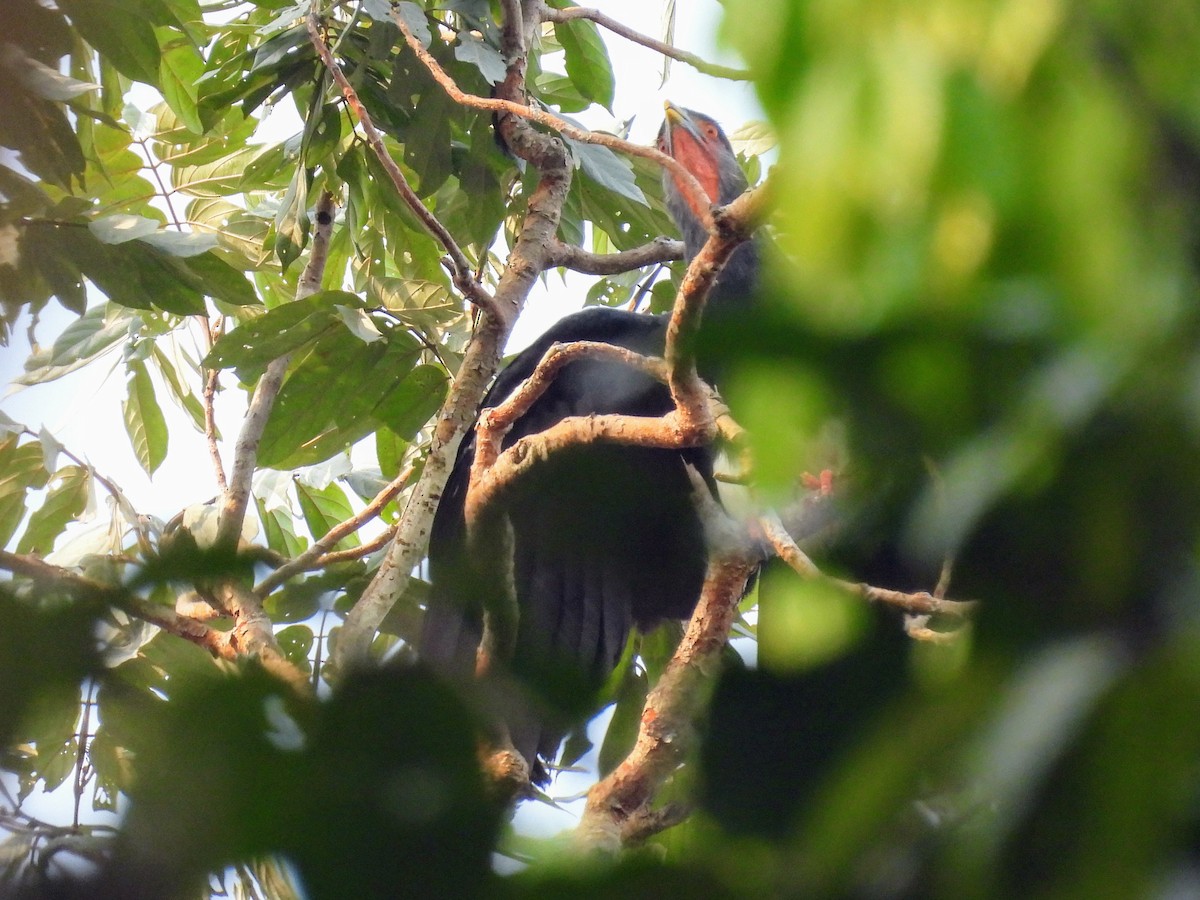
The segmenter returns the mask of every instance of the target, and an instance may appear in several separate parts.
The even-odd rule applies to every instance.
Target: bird
[[[594,694],[620,661],[632,627],[647,632],[665,620],[690,618],[703,585],[708,552],[687,466],[693,466],[716,497],[713,446],[663,449],[593,443],[550,454],[506,493],[504,510],[511,525],[512,571],[518,614],[515,645],[508,668],[528,683],[580,685]],[[474,672],[489,584],[479,575],[467,543],[464,503],[475,446],[473,429],[460,447],[431,528],[429,555],[430,586],[417,657],[452,678],[470,678]],[[546,429],[566,417],[599,414],[659,416],[674,408],[667,387],[643,372],[612,360],[582,359],[564,366],[547,391],[516,421],[502,446]],[[501,371],[482,402],[483,409],[504,401],[532,372],[549,347],[557,342],[602,341],[648,356],[663,356],[668,317],[594,306],[561,319]],[[656,145],[696,177],[712,204],[726,205],[749,187],[727,135],[712,117],[668,103]],[[529,764],[532,783],[544,785],[570,723],[529,701],[499,703],[511,743]],[[736,248],[711,290],[702,327],[746,308],[754,293],[759,251],[754,239]],[[663,187],[667,209],[683,237],[685,259],[690,262],[707,240],[702,210],[669,170],[664,170]],[[716,370],[700,359],[700,374],[708,380]]]

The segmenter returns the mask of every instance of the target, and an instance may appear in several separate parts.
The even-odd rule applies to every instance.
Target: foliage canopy
[[[508,331],[464,299],[464,280],[518,305],[559,242],[597,254],[638,250],[671,230],[653,162],[565,136],[566,176],[534,153],[543,130],[498,143],[496,109],[456,101],[406,39],[406,30],[463,92],[490,101],[510,92],[560,116],[614,106],[615,70],[597,23],[560,2],[291,3],[286,0],[9,0],[0,53],[0,338],[55,303],[78,318],[28,358],[19,383],[33,387],[115,358],[127,373],[124,427],[138,463],[150,475],[185,441],[212,442],[227,454],[184,510],[136,510],[116,484],[48,432],[0,418],[0,626],[0,765],[18,797],[2,799],[4,890],[30,894],[107,859],[91,889],[193,894],[212,872],[274,897],[296,876],[310,896],[793,896],[1155,896],[1194,890],[1200,875],[1200,303],[1200,13],[1183,3],[727,0],[724,36],[745,57],[778,146],[771,225],[778,244],[762,310],[719,335],[733,368],[732,415],[750,431],[761,495],[786,503],[798,472],[837,462],[841,525],[818,561],[853,580],[916,592],[951,570],[950,594],[982,601],[968,636],[916,645],[844,592],[767,569],[742,630],[757,640],[755,667],[731,660],[715,684],[697,749],[657,799],[696,807],[687,821],[650,839],[666,849],[584,864],[557,845],[514,834],[477,763],[472,715],[460,695],[412,667],[349,673],[333,624],[377,590],[384,546],[407,507],[418,518],[449,426],[469,421],[450,385],[479,397]],[[599,759],[609,771],[632,743],[649,686],[672,653],[669,635],[647,635],[610,691],[616,710]],[[668,251],[621,274],[598,276],[588,299],[614,305],[648,293],[656,310],[668,307],[684,271]],[[403,653],[419,619],[422,583],[402,568],[371,653]],[[212,409],[240,392],[269,399],[249,456],[216,433]],[[76,826],[59,829],[27,817],[17,800],[75,784]],[[382,157],[310,33],[310,16],[386,150]],[[552,184],[562,186],[555,240],[525,241]],[[395,188],[393,167],[458,247],[460,262]],[[294,103],[301,130],[263,143],[262,118]],[[86,810],[121,806],[121,827],[88,826]],[[513,876],[493,871],[496,848],[529,865]],[[522,47],[514,10],[535,24]],[[237,624],[209,625],[214,603]],[[511,258],[540,260],[526,280]]]

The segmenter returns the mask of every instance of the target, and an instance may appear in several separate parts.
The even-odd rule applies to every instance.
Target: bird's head
[[[726,205],[747,189],[748,183],[727,137],[715,120],[701,113],[679,107],[667,101],[665,118],[658,134],[657,146],[660,151],[674,158],[696,177],[712,204]],[[664,194],[669,211],[682,231],[689,258],[697,252],[705,239],[705,231],[702,222],[706,210],[697,208],[697,200],[681,188],[677,177],[667,169],[663,171]]]

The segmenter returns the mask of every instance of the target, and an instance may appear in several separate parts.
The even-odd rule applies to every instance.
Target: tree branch
[[[473,267],[448,230],[420,200],[387,150],[382,136],[320,34],[320,24],[316,12],[311,12],[307,19],[307,28],[311,42],[365,131],[370,145],[380,163],[391,179],[398,194],[425,227],[445,248],[452,266],[451,277],[456,288],[473,304],[482,309],[491,309],[495,301],[474,277]]]
[[[233,466],[222,507],[216,545],[232,549],[236,548],[249,500],[251,483],[256,466],[258,446],[277,395],[281,387],[291,358],[290,353],[271,361],[257,384],[242,425],[235,449]],[[308,262],[297,287],[296,299],[302,299],[319,291],[324,271],[332,229],[334,205],[333,195],[327,191],[322,194],[316,208],[316,224]]]
[[[539,274],[548,266],[548,248],[556,233],[572,178],[572,166],[562,142],[530,128],[521,121],[507,116],[497,124],[509,148],[538,171],[539,179],[529,199],[526,216],[498,284],[493,304],[483,312],[435,426],[430,450],[420,479],[411,492],[396,533],[396,537],[376,575],[346,619],[330,663],[332,671],[341,673],[367,660],[371,640],[408,581],[412,569],[425,555],[429,528],[462,439],[474,419],[482,398],[498,365],[501,351],[513,324]],[[529,22],[530,0],[520,6],[522,21],[515,22],[516,0],[506,2],[502,53],[508,65],[507,77],[496,88],[497,95],[510,100],[524,97],[525,50],[536,22]]]
[[[693,482],[700,482],[694,493],[713,549],[699,601],[682,639],[645,703],[636,744],[627,758],[588,792],[587,802],[577,830],[577,838],[585,847],[613,852],[621,848],[626,829],[637,834],[637,821],[654,817],[647,807],[656,791],[676,769],[694,742],[694,721],[703,703],[702,683],[710,679],[718,664],[747,582],[761,559],[761,553],[744,531],[728,518],[696,475]]]
[[[648,265],[682,259],[684,250],[683,241],[660,237],[649,243],[630,250],[607,254],[591,253],[556,239],[550,247],[551,266],[568,268],[582,273],[602,276],[617,274]]]
[[[326,553],[311,563],[309,568],[323,568],[336,563],[362,558],[386,546],[395,536],[398,530],[398,524],[392,524],[383,532],[375,538],[356,547]]]
[[[570,445],[600,441],[659,448],[683,448],[711,441],[716,431],[712,390],[700,380],[695,368],[693,335],[698,328],[707,295],[729,256],[751,233],[763,211],[765,191],[761,187],[745,193],[714,217],[721,226],[691,262],[675,301],[666,336],[665,361],[652,360],[626,350],[592,342],[552,345],[532,373],[497,409],[482,411],[477,427],[477,443],[465,505],[468,534],[511,483],[555,451]],[[564,418],[541,433],[525,436],[501,453],[500,443],[514,421],[542,394],[563,366],[580,356],[605,357],[632,365],[661,380],[664,372],[676,408],[660,417],[601,415]]]
[[[682,191],[687,194],[692,208],[706,211],[702,222],[711,233],[716,224],[708,211],[712,205],[712,201],[693,174],[674,158],[652,147],[636,145],[614,135],[581,129],[546,111],[532,107],[524,103],[498,97],[486,98],[464,92],[413,34],[399,12],[393,12],[393,19],[409,46],[451,98],[461,105],[499,113],[507,113],[545,126],[572,139],[582,142],[602,145],[629,155],[647,159],[670,171],[676,178]]]
[[[206,374],[203,396],[205,436],[218,487],[222,494],[229,488],[218,444],[215,417],[215,396],[219,386],[220,369],[210,369]],[[212,338],[215,342],[220,332],[220,321],[211,332]]]
[[[796,543],[774,512],[761,516],[758,522],[763,534],[774,553],[805,579],[819,579],[840,589],[871,602],[882,603],[915,615],[943,615],[962,620],[968,618],[977,605],[976,601],[959,601],[937,597],[927,592],[907,593],[844,580],[824,574]]]
[[[696,55],[644,35],[613,19],[597,9],[578,7],[571,7],[564,9],[554,9],[543,4],[541,12],[543,20],[558,23],[563,23],[578,19],[586,19],[632,42],[689,65],[704,74],[731,80],[746,81],[752,79],[752,74],[747,70],[733,68],[709,62]]]
[[[120,586],[106,584],[77,574],[67,569],[47,563],[33,556],[19,555],[0,549],[0,568],[29,578],[35,582],[65,591],[76,597],[104,603],[204,648],[214,655],[233,660],[237,655],[229,646],[226,634],[215,630],[200,622],[177,614],[173,609],[152,603]]]

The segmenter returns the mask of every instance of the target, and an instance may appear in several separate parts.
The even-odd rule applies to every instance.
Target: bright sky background
[[[0,411],[35,430],[45,426],[59,442],[119,484],[137,510],[167,520],[186,505],[203,502],[215,496],[217,491],[203,436],[196,432],[180,410],[159,391],[172,439],[167,457],[151,481],[138,466],[122,423],[121,403],[125,395],[123,362],[118,351],[87,367],[51,383],[18,390],[0,397]],[[615,122],[604,110],[578,116],[590,127],[612,128],[616,123],[633,117],[631,140],[649,144],[659,129],[664,100],[707,112],[731,131],[761,115],[750,85],[709,78],[682,63],[673,62],[667,86],[661,88],[662,57],[602,30],[616,69]],[[591,278],[571,275],[565,285],[556,273],[548,273],[545,286],[535,289],[509,343],[509,353],[523,348],[556,319],[581,307]],[[712,61],[738,66],[741,62],[714,46],[721,7],[717,0],[692,0],[677,3],[675,44]],[[645,35],[662,37],[665,0],[611,0],[599,5],[608,14]],[[555,813],[541,804],[524,803],[515,824],[522,833],[550,834],[574,825],[579,807]],[[226,389],[217,399],[218,425],[224,436],[227,462],[246,400],[226,376]],[[30,322],[27,316],[18,326],[9,347],[0,348],[0,383],[7,385],[21,373],[30,349],[25,330]],[[53,303],[43,313],[35,335],[46,346],[75,317]],[[62,797],[32,798],[25,808],[56,822],[69,815],[70,791],[60,790]],[[267,124],[273,141],[299,130],[291,111],[279,110]],[[593,776],[563,774],[552,788],[557,797],[585,791]],[[93,527],[102,527],[108,517],[103,507]],[[133,97],[145,109],[154,99],[139,100]]]

